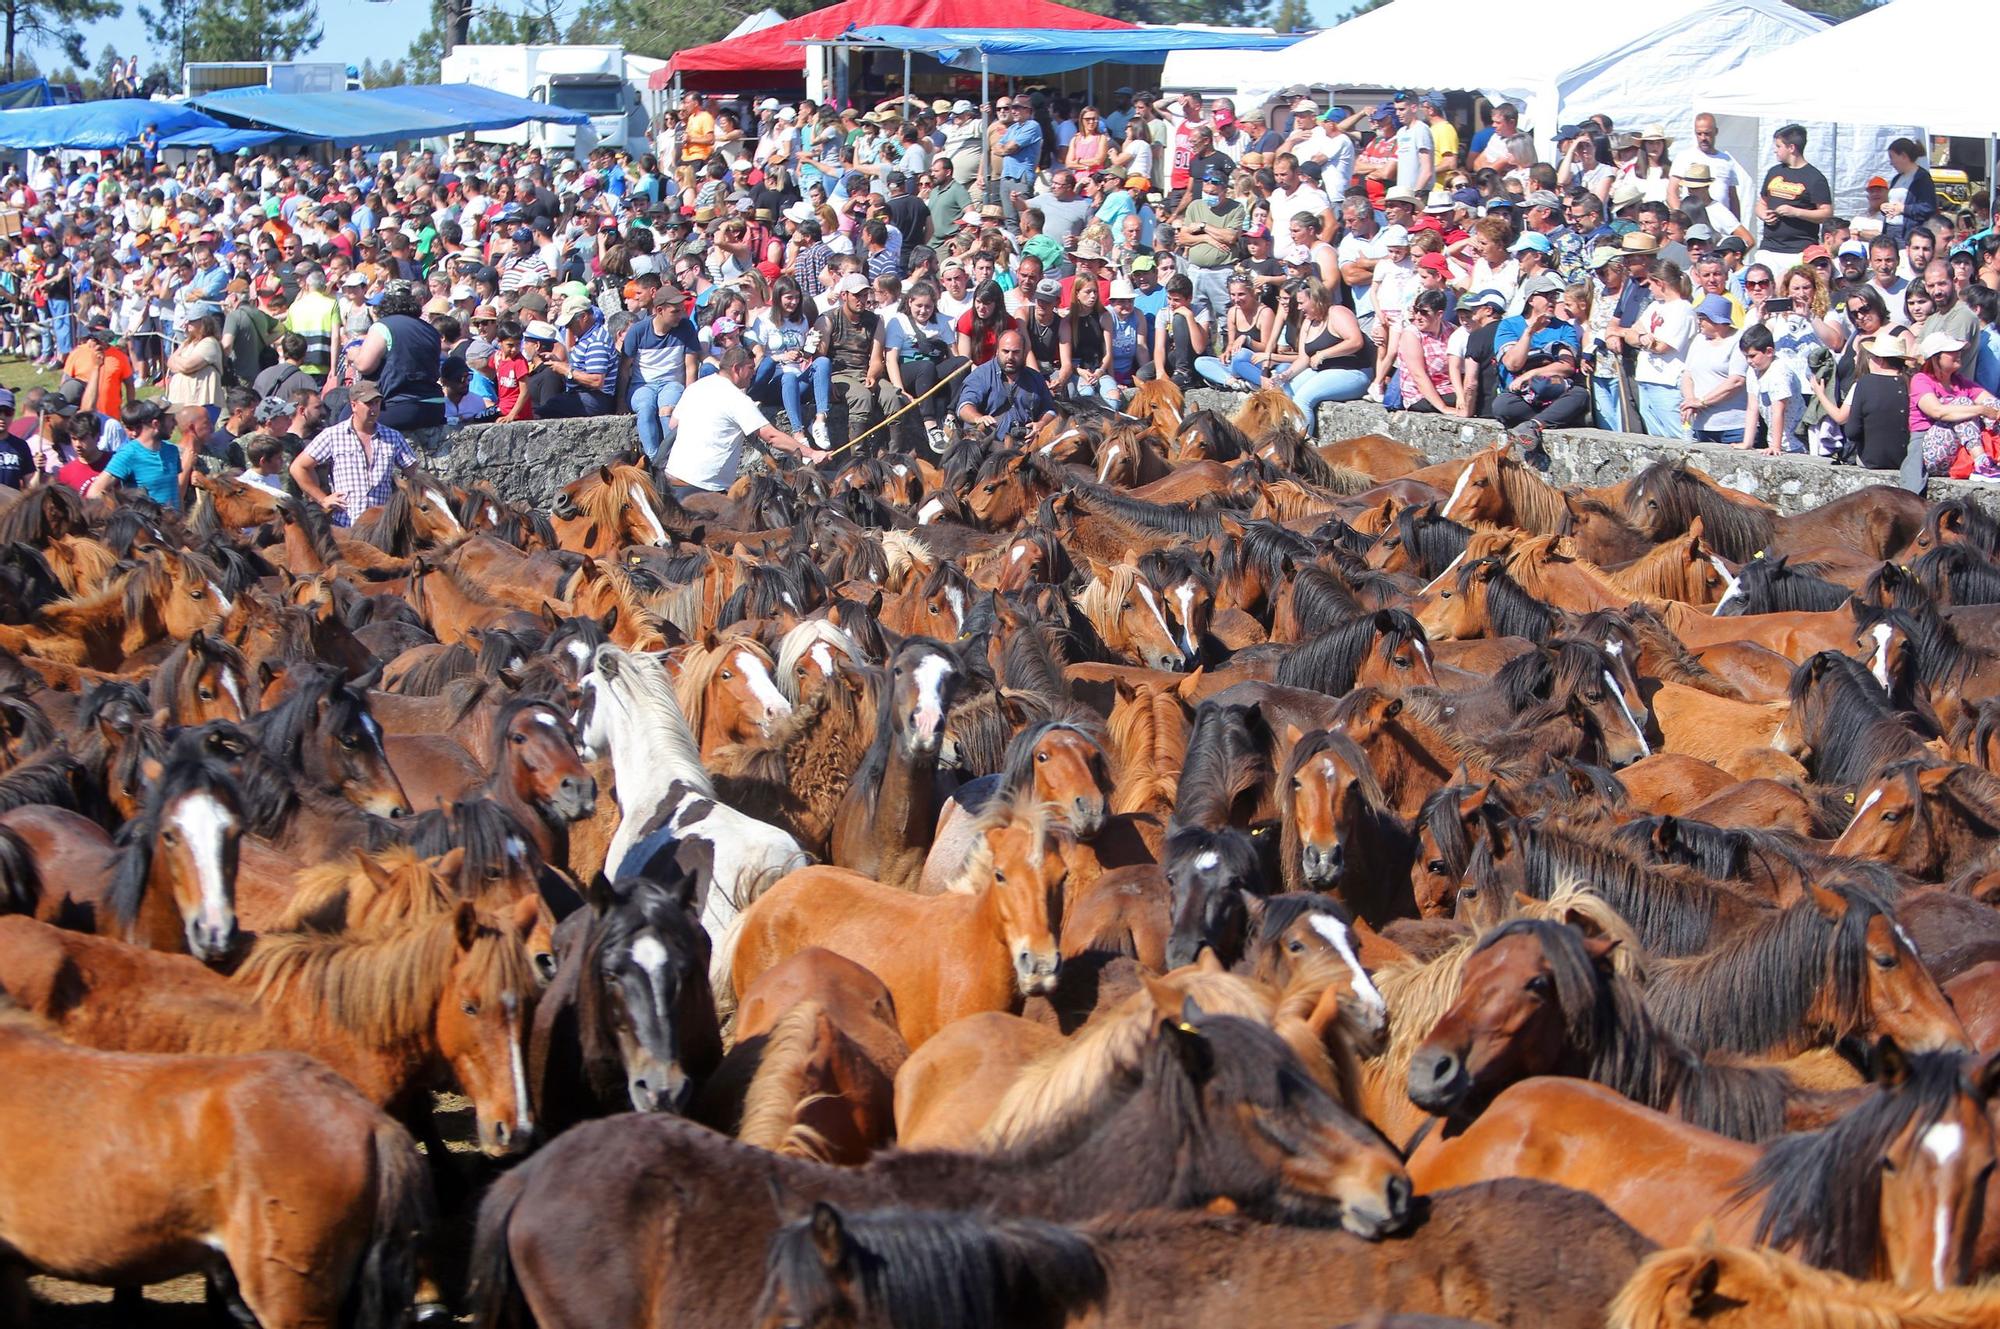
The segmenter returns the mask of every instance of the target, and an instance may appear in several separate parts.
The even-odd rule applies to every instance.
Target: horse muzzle
[[[1341,1214],[1341,1226],[1350,1233],[1366,1240],[1377,1240],[1406,1226],[1409,1220],[1413,1194],[1412,1183],[1406,1174],[1398,1172],[1388,1176],[1382,1185],[1380,1194],[1344,1197]]]
[[[1470,1093],[1472,1082],[1465,1061],[1456,1053],[1443,1049],[1419,1048],[1412,1057],[1408,1074],[1407,1093],[1413,1104],[1435,1115],[1447,1115],[1454,1111]]]
[[[628,1069],[628,1093],[634,1112],[680,1113],[692,1096],[693,1081],[676,1062],[664,1062],[651,1056],[642,1056],[634,1067]]]
[[[587,775],[581,778],[572,776],[564,778],[548,801],[548,809],[563,821],[574,822],[594,816],[597,791],[595,779]]]
[[[1073,799],[1069,817],[1070,826],[1079,839],[1090,840],[1103,830],[1107,817],[1107,810],[1103,798],[1091,799],[1080,797]]]
[[[1016,953],[1015,964],[1018,986],[1025,997],[1052,993],[1057,986],[1060,966],[1060,954],[1054,950],[1042,955],[1022,949]]]
[[[235,919],[232,917],[217,923],[196,919],[188,920],[184,926],[184,934],[190,955],[204,964],[216,964],[228,959],[237,949],[241,940],[241,934]]]
[[[1301,853],[1301,870],[1305,882],[1313,888],[1323,890],[1335,886],[1339,882],[1344,870],[1344,846],[1338,842],[1328,848],[1322,848],[1309,844],[1303,845]]]
[[[527,1153],[532,1147],[537,1135],[531,1123],[511,1123],[501,1119],[487,1120],[483,1119],[479,1122],[478,1133],[481,1152],[492,1158],[507,1157]]]

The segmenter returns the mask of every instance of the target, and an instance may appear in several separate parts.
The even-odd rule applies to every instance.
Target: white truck
[[[184,97],[193,98],[217,91],[249,87],[284,94],[342,91],[359,85],[348,66],[338,62],[306,61],[264,62],[194,62],[184,65]]]
[[[585,153],[598,146],[634,148],[644,142],[645,127],[637,98],[627,79],[624,48],[618,45],[467,45],[454,46],[443,58],[439,77],[442,83],[469,83],[588,114],[588,124],[572,125],[532,122],[504,129],[480,131],[474,136],[481,142],[538,146],[560,156]]]

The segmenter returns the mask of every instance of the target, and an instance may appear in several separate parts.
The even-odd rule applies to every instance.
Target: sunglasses
[[[1865,306],[1851,307],[1846,311],[1851,319],[1857,319],[1875,316],[1872,307]]]
[[[1769,287],[1773,284],[1769,281],[1750,280],[1746,279],[1745,284],[1746,288],[1760,289]]]

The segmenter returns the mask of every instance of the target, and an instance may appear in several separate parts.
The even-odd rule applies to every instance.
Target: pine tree
[[[24,48],[53,48],[74,66],[85,66],[83,24],[117,15],[123,7],[119,0],[0,0],[0,29],[4,29],[4,48],[7,82],[18,78],[17,51]]]

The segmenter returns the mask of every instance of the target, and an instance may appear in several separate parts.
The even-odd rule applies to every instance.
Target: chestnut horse
[[[719,638],[711,632],[700,642],[684,649],[680,656],[676,692],[684,716],[706,761],[725,745],[770,735],[773,725],[791,712],[792,704],[776,685],[774,657],[753,637],[736,632]]]
[[[30,1323],[25,1271],[97,1283],[135,1285],[203,1271],[224,1291],[224,1302],[244,1321],[271,1327],[400,1323],[416,1292],[414,1245],[430,1234],[433,1221],[430,1179],[409,1135],[319,1061],[292,1052],[228,1056],[148,1055],[94,1051],[57,1040],[33,1017],[9,1007],[0,1010],[0,1069],[10,1088],[0,1099],[0,1239],[12,1266],[0,1284],[0,1306],[14,1325]],[[98,1194],[116,1195],[117,1214],[79,1223],[79,1203]]]

